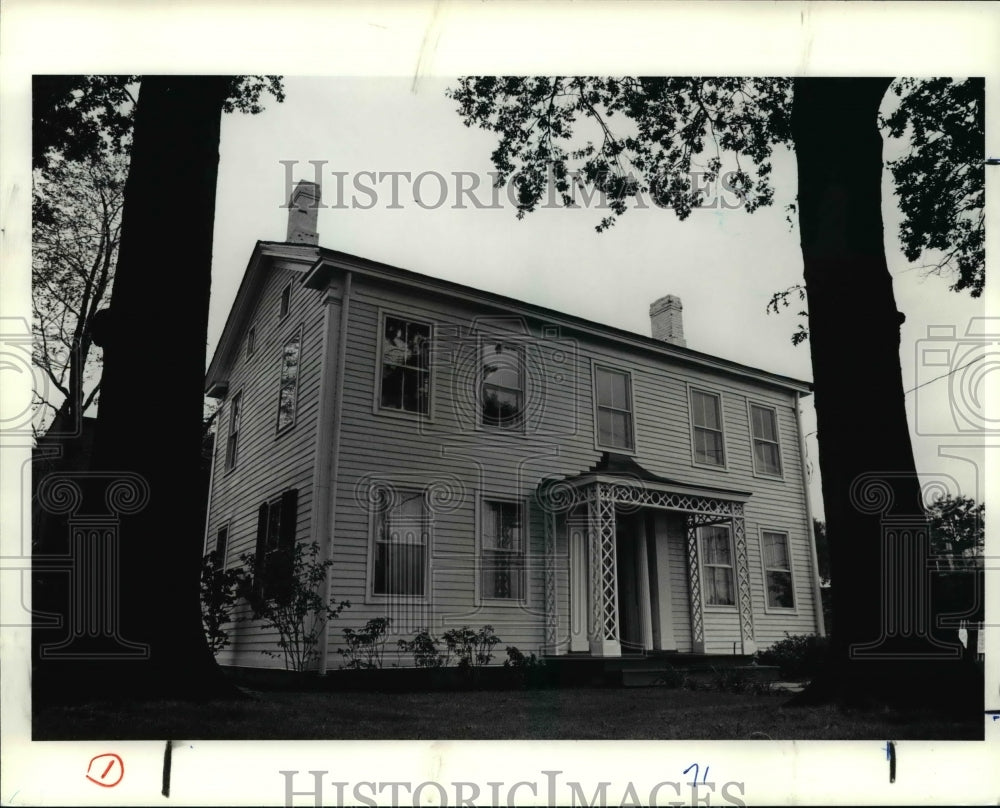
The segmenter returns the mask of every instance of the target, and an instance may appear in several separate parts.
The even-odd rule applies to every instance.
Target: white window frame
[[[435,379],[434,356],[437,324],[429,319],[396,310],[379,308],[378,312],[376,338],[376,358],[374,370],[373,397],[373,414],[381,416],[396,417],[411,421],[415,420],[434,421],[435,405]],[[382,387],[385,321],[389,317],[428,326],[429,330],[428,367],[428,400],[426,413],[417,412],[382,406]]]
[[[592,399],[593,422],[594,426],[593,439],[595,449],[633,456],[637,455],[638,437],[636,422],[636,407],[632,371],[604,362],[592,361],[591,365]],[[601,442],[599,424],[599,412],[601,408],[598,402],[598,390],[597,379],[599,370],[625,375],[630,408],[629,412],[631,424],[632,447],[628,448],[608,445]],[[625,412],[625,410],[613,410],[617,412]]]
[[[475,605],[507,605],[523,607],[529,604],[529,555],[531,535],[530,528],[530,517],[527,499],[507,496],[486,494],[481,492],[476,499],[475,517],[476,521],[476,557],[474,566],[475,576]],[[489,503],[511,504],[519,507],[522,521],[521,532],[521,550],[522,598],[507,598],[487,596],[483,593],[482,577],[485,571],[484,556],[485,551],[483,529],[483,520]]]
[[[687,397],[690,432],[692,464],[697,467],[727,472],[729,456],[726,438],[724,398],[722,392],[712,390],[696,385],[689,384]],[[721,464],[710,463],[698,459],[696,435],[696,430],[709,428],[696,426],[694,418],[693,396],[696,392],[705,395],[712,396],[717,400],[720,426],[719,431],[721,439],[723,460]]]
[[[771,479],[784,479],[784,467],[781,434],[777,408],[772,405],[748,399],[747,408],[748,426],[754,475]],[[778,456],[778,472],[772,472],[759,468],[756,451],[756,442],[759,440],[766,443],[772,443],[763,438],[758,438],[754,433],[753,407],[770,411],[774,419],[774,426],[776,438],[773,444],[777,446]]]
[[[792,614],[797,614],[798,600],[796,596],[795,583],[794,563],[792,558],[791,535],[789,531],[765,526],[758,526],[758,536],[760,551],[765,612],[769,613]],[[789,573],[793,605],[789,607],[775,606],[770,604],[768,594],[767,575],[769,571]],[[763,539],[765,533],[784,535],[788,565],[787,569],[767,568]]]
[[[397,497],[420,496],[422,511],[422,534],[425,540],[423,593],[419,595],[407,594],[376,593],[374,589],[375,581],[376,548],[380,510],[376,496],[369,497],[369,534],[365,591],[365,603],[428,603],[430,599],[432,566],[433,538],[431,527],[431,519],[426,490],[388,485]]]
[[[239,457],[239,439],[245,428],[245,407],[243,399],[243,389],[241,388],[232,394],[228,402],[228,415],[224,461],[224,470],[227,474],[237,468]],[[236,431],[235,441],[233,440],[234,408],[239,418],[239,425]]]
[[[737,573],[736,568],[736,555],[732,525],[727,522],[696,526],[697,549],[699,560],[699,567],[701,579],[701,593],[703,606],[706,610],[733,611],[738,610],[739,598]],[[708,589],[706,585],[706,573],[709,567],[728,568],[731,572],[733,603],[729,604],[714,604],[708,602]],[[715,564],[708,564],[705,559],[702,531],[706,529],[715,529],[718,528],[724,529],[728,537],[730,561],[729,565]]]
[[[276,425],[276,435],[281,435],[293,429],[297,422],[297,416],[300,401],[299,396],[301,388],[301,371],[304,352],[304,330],[302,324],[296,330],[290,333],[280,344],[277,412]],[[299,349],[298,362],[296,367],[294,400],[295,406],[292,415],[291,422],[282,427],[281,423],[282,374],[284,369],[285,349],[289,342],[298,338]]]
[[[528,392],[527,347],[522,340],[511,340],[500,337],[492,338],[481,336],[477,342],[477,351],[478,363],[475,383],[476,419],[477,428],[507,434],[525,433],[527,427]],[[485,364],[485,353],[487,346],[500,343],[506,348],[513,348],[519,354],[521,407],[519,417],[509,425],[491,424],[485,422],[483,416],[483,407],[484,403],[483,390],[486,383],[483,371]],[[510,390],[514,388],[501,388]]]

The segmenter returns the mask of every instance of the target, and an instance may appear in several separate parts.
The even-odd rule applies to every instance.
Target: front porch
[[[595,467],[579,476],[541,486],[538,498],[545,516],[546,574],[545,578],[546,650],[554,658],[582,653],[601,659],[686,651],[702,656],[710,651],[721,656],[751,656],[756,650],[743,507],[750,493],[683,484],[651,474],[629,457],[606,453]],[[703,530],[716,528],[706,557]]]

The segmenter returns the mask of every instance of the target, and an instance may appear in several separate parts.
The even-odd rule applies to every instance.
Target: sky
[[[260,116],[225,115],[222,128],[208,356],[219,338],[255,240],[284,240],[288,189],[298,179],[321,182],[327,207],[319,210],[319,241],[322,246],[487,290],[648,336],[648,304],[667,293],[683,300],[685,338],[691,348],[784,375],[812,380],[808,341],[795,347],[789,338],[801,320],[796,304],[778,315],[765,311],[773,294],[803,281],[796,218],[785,209],[797,192],[794,153],[779,146],[774,157],[775,204],[747,214],[724,189],[712,188],[704,206],[682,222],[668,209],[634,206],[609,229],[598,234],[594,228],[608,212],[585,206],[572,210],[553,204],[518,219],[505,191],[493,202],[490,155],[497,142],[494,134],[465,126],[445,91],[456,79],[444,77],[285,77],[285,103],[270,102]],[[928,328],[951,328],[962,338],[971,319],[984,316],[984,301],[948,291],[949,278],[930,276],[902,256],[898,239],[899,213],[889,172],[884,173],[885,244],[899,309],[906,315],[901,350],[904,385],[907,405],[913,426],[920,407],[919,431],[912,429],[918,468],[930,489],[982,498],[975,469],[967,460],[940,457],[941,435],[926,438],[919,432],[953,432],[954,381],[960,380],[970,404],[964,412],[983,415],[972,397],[982,389],[978,368],[946,376],[978,347],[948,342],[953,355],[943,367],[922,361]],[[824,515],[818,475],[815,415],[810,396],[802,407],[814,511]],[[906,142],[889,140],[884,148],[887,160],[904,152]],[[845,327],[859,327],[845,311]]]

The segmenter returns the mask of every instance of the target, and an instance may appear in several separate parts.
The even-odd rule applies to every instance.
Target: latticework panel
[[[588,497],[588,526],[590,549],[591,618],[589,634],[592,640],[619,640],[618,606],[618,587],[616,553],[616,538],[614,502],[603,497],[599,488],[595,486]]]
[[[689,588],[691,611],[691,627],[693,643],[697,645],[704,643],[704,632],[702,608],[701,581],[699,556],[697,544],[697,524],[695,519],[689,517],[687,521],[687,554],[689,577]]]
[[[629,485],[614,483],[598,483],[602,497],[614,503],[653,507],[695,513],[716,514],[722,516],[730,516],[742,507],[741,503],[729,500],[655,490],[638,485]]]
[[[736,572],[740,616],[741,634],[745,646],[749,643],[754,643],[754,633],[752,603],[752,597],[745,531],[744,520],[741,515],[732,519],[732,524],[735,548]]]
[[[557,521],[555,511],[547,511],[545,515],[545,605],[546,627],[546,647],[551,651],[555,649],[557,642],[557,631],[558,627],[556,562],[555,564]]]

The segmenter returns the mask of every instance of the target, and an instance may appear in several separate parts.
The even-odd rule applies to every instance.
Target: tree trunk
[[[958,649],[937,637],[932,629],[928,571],[922,561],[927,552],[927,529],[906,417],[899,352],[901,315],[897,310],[885,256],[881,200],[883,159],[877,112],[891,79],[796,78],[791,125],[798,166],[798,201],[817,416],[819,452],[832,571],[834,624],[830,673],[813,683],[805,698],[842,701],[845,697],[905,698],[916,678],[954,670]],[[925,697],[928,683],[919,682]]]
[[[92,478],[85,493],[84,510],[119,520],[116,549],[120,559],[118,576],[97,575],[83,599],[118,598],[110,634],[89,659],[44,664],[47,681],[90,697],[123,695],[201,697],[229,691],[205,641],[200,618],[199,579],[203,542],[200,502],[205,496],[199,469],[205,360],[221,110],[230,84],[228,77],[143,77],[136,113],[132,157],[126,186],[120,249],[110,308],[94,334],[105,350]],[[139,481],[121,499],[110,494],[117,476]],[[136,510],[127,497],[143,498],[141,479],[148,488],[148,502]],[[120,659],[108,656],[120,649]]]

